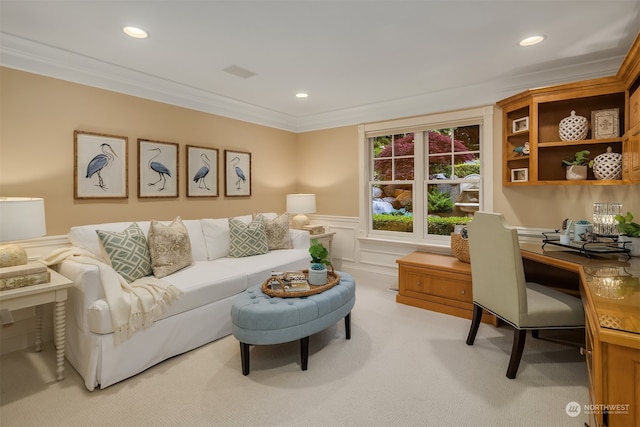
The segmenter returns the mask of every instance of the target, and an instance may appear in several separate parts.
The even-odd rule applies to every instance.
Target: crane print
[[[87,168],[86,178],[91,179],[96,174],[98,178],[98,184],[96,185],[104,191],[108,189],[101,175],[101,171],[110,165],[114,160],[117,155],[109,144],[105,143],[99,145],[102,153],[97,155],[88,163]]]
[[[230,162],[234,167],[234,169],[237,179],[235,182],[235,186],[238,191],[241,187],[241,183],[246,183],[246,179],[245,175],[243,171],[238,165],[239,161],[240,163],[240,158],[236,156],[236,157],[232,158]]]
[[[203,189],[203,185],[205,190],[211,190],[207,186],[205,180],[206,176],[209,174],[211,165],[210,161],[208,157],[205,153],[201,153],[200,156],[204,165],[196,173],[193,178],[193,181],[198,184],[198,188]]]
[[[148,167],[154,172],[158,173],[159,177],[157,181],[148,183],[149,186],[153,186],[157,184],[161,181],[163,181],[162,187],[157,191],[162,191],[166,188],[167,176],[171,178],[171,173],[169,169],[165,165],[160,162],[155,160],[157,158],[161,155],[162,151],[159,147],[148,149],[148,151],[157,151],[157,153],[150,159],[148,163]]]

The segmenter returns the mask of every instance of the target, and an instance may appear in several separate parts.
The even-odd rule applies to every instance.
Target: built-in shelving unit
[[[532,185],[614,185],[636,183],[640,182],[640,56],[640,39],[636,39],[617,76],[590,80],[525,91],[497,103],[503,110],[503,186]],[[572,158],[577,151],[588,150],[590,159],[607,152],[608,147],[623,157],[623,168],[621,180],[598,180],[589,167],[587,180],[570,181],[566,179],[566,170],[562,160]],[[589,121],[589,131],[584,139],[572,141],[562,141],[559,134],[559,125],[562,119],[571,115],[572,110]],[[617,134],[606,138],[594,138],[592,114],[602,110],[614,110],[618,111]],[[521,149],[528,143],[528,153]]]

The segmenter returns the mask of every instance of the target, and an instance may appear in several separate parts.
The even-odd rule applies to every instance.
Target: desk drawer
[[[439,271],[438,274],[409,271],[405,271],[405,283],[406,291],[411,292],[434,296],[456,301],[472,303],[472,295],[471,282],[469,276],[458,274]]]

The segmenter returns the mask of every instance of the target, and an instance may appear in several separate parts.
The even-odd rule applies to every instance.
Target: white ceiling
[[[640,0],[562,0],[330,1],[188,1],[0,0],[0,65],[297,132],[489,104],[525,89],[615,74],[640,29]],[[135,40],[124,35],[120,29],[127,24],[141,27],[151,34],[147,40]],[[517,46],[520,38],[540,32],[548,37],[541,45],[525,48]],[[222,70],[234,65],[257,74],[243,79]],[[306,91],[311,95],[302,101],[294,96],[297,91]]]

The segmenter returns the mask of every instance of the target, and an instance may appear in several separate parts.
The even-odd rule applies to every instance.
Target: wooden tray
[[[320,293],[333,287],[339,283],[340,279],[339,275],[332,271],[327,271],[327,283],[323,285],[309,285],[311,289],[303,291],[292,291],[288,292],[284,290],[274,290],[270,288],[270,283],[272,279],[271,277],[263,283],[261,289],[263,293],[272,297],[291,298],[308,296]],[[303,270],[304,275],[308,278],[308,270]]]

